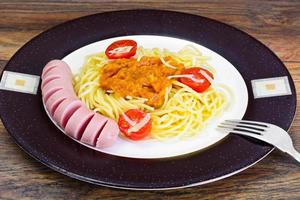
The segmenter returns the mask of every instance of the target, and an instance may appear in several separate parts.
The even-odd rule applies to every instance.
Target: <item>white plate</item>
[[[197,48],[206,56],[210,57],[209,64],[215,68],[217,75],[216,73],[215,82],[227,85],[232,90],[233,96],[230,108],[210,122],[208,126],[203,130],[201,132],[197,138],[179,141],[169,141],[163,142],[153,139],[149,140],[135,141],[124,140],[120,136],[114,145],[108,148],[96,150],[106,153],[123,157],[140,158],[161,158],[177,156],[197,151],[208,147],[222,140],[226,135],[217,131],[215,128],[220,122],[226,119],[241,119],[245,113],[248,102],[248,93],[245,82],[240,74],[233,65],[220,55],[213,51],[205,47],[189,41],[176,38],[160,36],[146,35],[136,35],[132,36],[117,37],[96,42],[83,47],[71,53],[62,59],[69,64],[73,73],[78,73],[80,68],[83,66],[86,56],[104,51],[108,45],[117,40],[122,39],[133,39],[141,46],[145,48],[166,48],[172,51],[178,51],[186,45],[191,44]],[[48,114],[50,118],[52,117]]]

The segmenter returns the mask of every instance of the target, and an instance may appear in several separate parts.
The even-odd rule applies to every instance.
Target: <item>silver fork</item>
[[[287,132],[281,128],[275,125],[267,123],[254,121],[242,120],[226,120],[218,126],[218,129],[222,131],[243,135],[258,139],[266,142],[276,147],[282,151],[287,153],[290,155],[299,162],[300,162],[300,154],[294,147],[291,138]]]

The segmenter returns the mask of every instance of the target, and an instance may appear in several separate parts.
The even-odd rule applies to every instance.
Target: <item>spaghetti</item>
[[[147,104],[148,99],[139,97],[131,96],[120,97],[110,90],[105,90],[100,87],[101,69],[111,61],[106,57],[104,52],[89,56],[78,74],[74,76],[74,88],[79,98],[85,103],[88,108],[104,115],[117,121],[120,116],[130,109],[138,109],[143,110],[150,114],[152,125],[151,136],[159,140],[174,139],[182,139],[196,136],[206,125],[210,119],[219,114],[224,110],[228,102],[225,92],[216,83],[212,83],[212,87],[201,93],[196,92],[188,86],[177,80],[180,75],[168,76],[172,84],[166,88],[162,105],[158,109]],[[177,52],[172,52],[166,49],[161,50],[157,48],[151,49],[146,49],[139,47],[134,58],[139,62],[144,56],[153,57],[158,57],[164,66],[174,69],[177,67],[167,61],[165,57],[171,57],[186,68],[190,68],[196,66],[203,66],[215,75],[216,71],[207,63],[208,58],[202,55],[200,51],[193,46],[189,45]]]

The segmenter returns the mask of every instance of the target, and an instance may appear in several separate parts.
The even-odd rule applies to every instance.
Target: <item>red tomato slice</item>
[[[105,52],[106,56],[110,59],[127,58],[129,58],[135,55],[137,48],[137,43],[133,40],[119,40],[114,42],[108,46]]]
[[[180,81],[184,84],[190,87],[197,92],[201,93],[202,92],[203,92],[209,88],[211,84],[209,80],[207,80],[207,78],[200,73],[200,70],[204,71],[207,74],[213,79],[214,78],[212,73],[205,69],[198,67],[194,67],[192,68],[184,69],[181,74],[185,74],[183,75],[189,74],[193,75],[193,79],[184,77],[180,78]]]
[[[149,135],[152,127],[151,120],[150,120],[142,127],[137,131],[133,132],[130,132],[129,129],[133,127],[132,126],[124,117],[125,116],[120,116],[119,121],[118,119],[118,124],[121,132],[130,139],[135,140],[140,140],[144,138],[148,135]],[[127,111],[126,110],[125,114],[131,121],[135,123],[139,123],[140,121],[146,117],[147,113],[137,109],[131,109]]]

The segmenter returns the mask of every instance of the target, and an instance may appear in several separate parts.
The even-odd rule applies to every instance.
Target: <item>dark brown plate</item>
[[[5,70],[37,75],[41,75],[42,69],[47,62],[52,59],[60,59],[76,49],[93,42],[117,36],[132,35],[157,35],[175,37],[192,41],[204,46],[220,54],[235,66],[244,78],[249,92],[249,103],[244,119],[262,121],[275,124],[286,130],[290,127],[295,113],[296,105],[296,96],[294,84],[287,69],[274,53],[256,39],[237,29],[222,23],[203,17],[176,12],[153,10],[130,10],[96,14],[70,21],[52,28],[37,36],[22,47],[11,59],[6,66]],[[257,162],[272,151],[273,147],[267,144],[236,135],[231,135],[212,147],[202,151],[182,156],[165,159],[137,159],[120,157],[94,151],[71,140],[60,132],[50,120],[44,110],[40,91],[35,95],[6,91],[0,91],[0,110],[2,120],[6,128],[19,146],[30,155],[42,163],[59,172],[69,176],[83,181],[106,186],[130,189],[161,189],[185,187],[207,183],[227,177],[247,168]],[[250,80],[287,75],[293,95],[258,99],[254,99]]]

